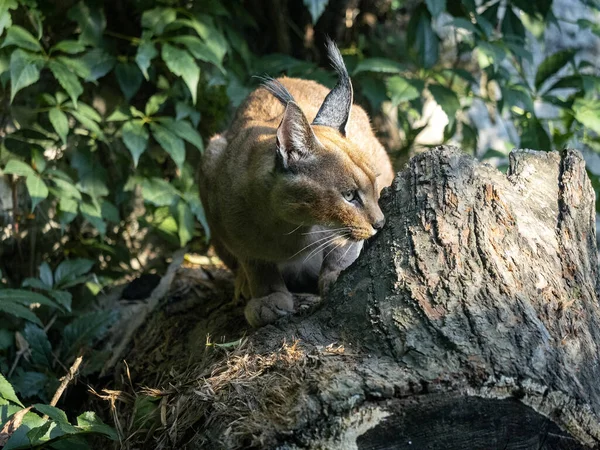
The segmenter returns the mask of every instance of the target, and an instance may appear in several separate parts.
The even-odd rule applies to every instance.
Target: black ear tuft
[[[331,127],[339,130],[342,135],[346,135],[346,126],[348,122],[353,100],[353,90],[350,78],[346,68],[341,54],[335,43],[329,38],[327,38],[327,47],[328,55],[333,67],[337,73],[339,78],[336,86],[332,89],[323,102],[313,122],[314,125],[322,125]]]
[[[287,103],[285,113],[277,131],[277,138],[279,158],[284,168],[288,168],[296,162],[310,157],[318,141],[309,122],[300,108],[295,102],[291,101]]]
[[[295,100],[291,94],[283,84],[279,81],[271,77],[267,76],[257,76],[262,82],[262,86],[281,102],[285,106],[290,102],[294,102]]]

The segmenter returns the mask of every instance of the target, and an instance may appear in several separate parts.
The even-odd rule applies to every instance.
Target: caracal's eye
[[[342,194],[344,198],[347,202],[351,202],[357,199],[358,198],[358,194],[357,190],[350,190],[342,192]]]

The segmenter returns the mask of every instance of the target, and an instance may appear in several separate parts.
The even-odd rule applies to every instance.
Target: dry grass
[[[308,369],[318,363],[316,355],[307,355],[296,341],[290,344],[284,343],[278,351],[263,355],[255,353],[243,340],[234,350],[208,345],[206,357],[202,364],[178,374],[169,374],[169,384],[161,389],[141,388],[132,393],[106,390],[95,394],[109,402],[115,425],[122,439],[121,446],[128,449],[145,448],[165,449],[190,447],[201,448],[210,441],[212,449],[216,441],[224,448],[268,447],[278,435],[298,426],[298,421],[306,418],[306,411],[299,411],[297,405],[307,405],[299,399],[305,395],[310,384],[307,380]],[[343,353],[343,347],[323,349],[325,353]],[[145,403],[138,401],[144,397],[150,398],[151,408]]]

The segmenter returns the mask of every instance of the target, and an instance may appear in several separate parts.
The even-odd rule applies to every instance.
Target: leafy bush
[[[0,374],[0,430],[11,425],[15,430],[9,437],[0,433],[0,444],[6,450],[12,450],[48,447],[56,449],[79,448],[83,449],[89,448],[86,442],[82,437],[91,434],[98,434],[114,440],[119,439],[113,428],[105,424],[92,412],[86,412],[77,417],[76,425],[71,424],[65,412],[60,409],[50,405],[38,403],[26,408],[16,395],[10,383]]]

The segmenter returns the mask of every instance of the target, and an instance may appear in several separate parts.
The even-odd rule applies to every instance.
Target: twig
[[[46,332],[47,333],[57,319],[58,314],[54,314],[50,320],[46,325],[44,328],[44,332]]]
[[[158,306],[159,300],[163,298],[168,292],[176,272],[182,264],[184,255],[188,249],[184,248],[176,251],[173,255],[173,259],[167,270],[167,272],[152,292],[144,304],[140,308],[135,316],[127,324],[127,329],[120,341],[113,346],[113,354],[105,364],[101,372],[101,376],[103,376],[116,365],[132,340],[135,332],[144,322],[147,316]]]
[[[81,354],[76,359],[71,367],[65,376],[61,379],[61,383],[54,395],[50,403],[51,406],[56,406],[65,389],[66,389],[68,385],[75,377],[83,358]],[[48,416],[44,414],[44,419],[48,419]]]

